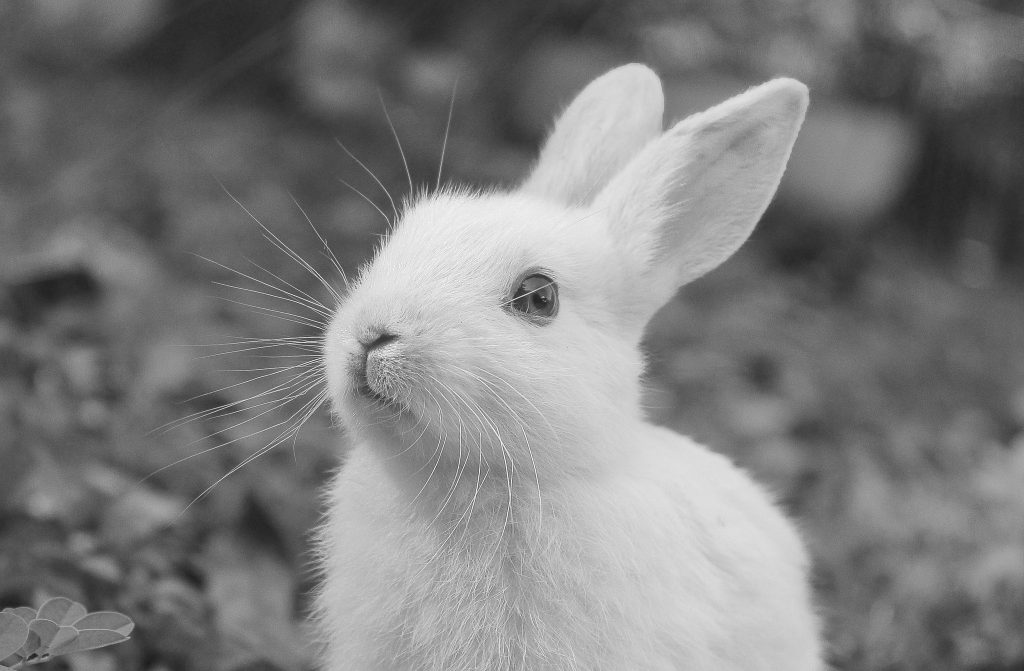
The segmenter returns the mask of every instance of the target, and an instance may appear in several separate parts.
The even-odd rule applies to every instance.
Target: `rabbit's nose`
[[[358,340],[363,349],[364,355],[368,355],[370,351],[394,341],[398,336],[386,331],[380,332],[371,332]]]

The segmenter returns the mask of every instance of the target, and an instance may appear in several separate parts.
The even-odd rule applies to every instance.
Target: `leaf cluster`
[[[59,655],[105,647],[128,640],[135,624],[128,616],[114,611],[100,611],[90,612],[81,604],[64,597],[56,597],[47,601],[37,610],[27,607],[5,608],[0,612],[0,671],[10,671],[47,661]]]

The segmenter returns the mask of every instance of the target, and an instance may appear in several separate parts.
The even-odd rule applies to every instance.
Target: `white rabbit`
[[[808,584],[808,557],[796,530],[764,491],[730,461],[682,436],[645,422],[638,400],[643,359],[638,346],[647,320],[683,285],[720,264],[745,241],[775,192],[808,104],[807,87],[791,79],[775,79],[662,131],[663,99],[659,78],[645,66],[627,64],[593,81],[563,113],[524,186],[510,193],[445,190],[414,201],[333,318],[324,340],[328,380],[335,410],[352,434],[354,446],[329,492],[327,519],[320,532],[320,561],[325,581],[316,601],[327,671],[698,670],[821,670],[818,624]]]

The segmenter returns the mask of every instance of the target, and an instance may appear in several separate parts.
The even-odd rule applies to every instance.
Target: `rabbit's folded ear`
[[[660,80],[652,70],[641,64],[629,64],[612,70],[596,79],[583,89],[561,115],[541,151],[540,156],[532,172],[521,187],[521,191],[571,205],[586,205],[607,183],[645,144],[660,134],[663,127],[664,101]]]
[[[629,275],[626,283],[628,320],[638,328],[684,284],[713,269],[735,252],[748,236],[773,197],[806,112],[809,94],[805,85],[792,79],[776,79],[750,90],[708,110],[684,119],[646,147],[597,195],[592,208],[603,213],[616,243],[623,252]]]

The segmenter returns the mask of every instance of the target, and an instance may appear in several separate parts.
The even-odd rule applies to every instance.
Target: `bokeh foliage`
[[[650,61],[664,77],[671,116],[706,105],[776,73],[797,76],[812,86],[812,113],[783,190],[747,249],[670,304],[650,330],[649,414],[728,453],[773,487],[807,529],[836,668],[1019,670],[1024,660],[1024,292],[1019,283],[1024,143],[1022,60],[1024,18],[1018,3],[941,0],[732,0],[353,2],[334,0],[13,0],[0,4],[0,606],[37,605],[55,594],[130,615],[139,626],[125,645],[66,658],[75,669],[309,669],[311,646],[301,621],[315,578],[306,569],[309,530],[318,518],[317,488],[338,462],[344,439],[323,410],[297,436],[221,481],[222,476],[271,441],[302,400],[265,415],[248,398],[272,386],[262,354],[306,353],[301,346],[252,351],[244,337],[316,338],[316,328],[273,318],[279,302],[214,284],[262,287],[216,264],[326,297],[307,272],[268,242],[233,197],[323,273],[333,272],[303,214],[308,214],[346,268],[353,272],[385,229],[390,203],[378,187],[333,141],[340,139],[398,197],[406,193],[406,174],[381,103],[383,98],[417,185],[433,185],[454,94],[443,176],[473,184],[511,184],[523,175],[554,111],[593,74],[624,60]]]

